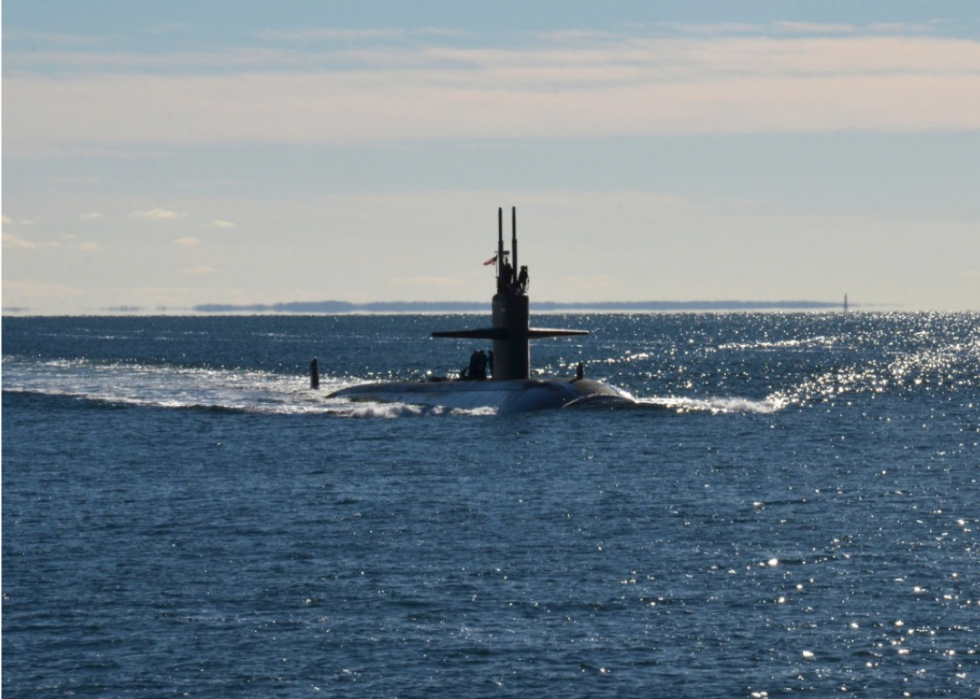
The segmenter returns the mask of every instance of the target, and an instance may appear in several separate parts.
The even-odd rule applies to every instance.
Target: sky
[[[496,250],[497,208],[517,206],[521,264],[530,266],[532,301],[842,300],[873,310],[980,311],[980,3],[973,0],[758,0],[465,2],[437,0],[208,1],[6,0],[2,5],[2,301],[4,314],[186,313],[199,304],[263,304],[298,301],[488,301],[494,290],[493,268],[481,265]]]

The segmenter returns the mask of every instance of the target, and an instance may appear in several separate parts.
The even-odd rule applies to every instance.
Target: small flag
[[[497,260],[497,255],[494,255],[494,256],[483,263],[484,266],[495,264]]]

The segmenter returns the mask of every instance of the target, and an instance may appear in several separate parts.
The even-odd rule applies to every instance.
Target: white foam
[[[154,407],[168,409],[204,409],[233,410],[265,414],[319,414],[351,418],[391,418],[458,414],[475,415],[495,414],[492,409],[454,410],[446,408],[395,403],[368,403],[328,397],[333,391],[363,382],[359,379],[322,376],[318,390],[309,389],[309,377],[284,375],[265,371],[182,367],[128,363],[95,363],[84,360],[54,360],[37,363],[8,357],[4,362],[3,390],[7,391],[79,398],[115,404]]]
[[[747,413],[768,414],[778,412],[783,406],[771,400],[756,400],[740,397],[670,397],[637,398],[637,405],[665,408],[680,413],[707,412],[712,414]]]

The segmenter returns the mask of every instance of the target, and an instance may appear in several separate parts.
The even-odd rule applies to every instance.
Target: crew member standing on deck
[[[522,292],[526,292],[528,287],[529,282],[529,278],[527,266],[522,265],[519,274],[517,283],[519,288]]]

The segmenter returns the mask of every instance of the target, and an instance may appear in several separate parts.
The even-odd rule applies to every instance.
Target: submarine
[[[527,266],[518,267],[516,206],[512,210],[512,229],[511,250],[504,250],[503,208],[498,208],[498,241],[496,255],[484,264],[496,264],[496,293],[492,296],[492,327],[432,332],[432,336],[438,338],[479,339],[492,340],[492,353],[474,352],[467,367],[456,378],[430,378],[419,381],[369,383],[347,387],[329,394],[329,398],[348,398],[354,401],[400,403],[461,409],[489,408],[503,414],[601,404],[634,404],[634,398],[623,390],[596,380],[585,378],[581,362],[572,378],[531,378],[530,341],[534,339],[589,335],[588,331],[571,329],[530,328]],[[311,366],[311,387],[317,382],[316,366]]]

